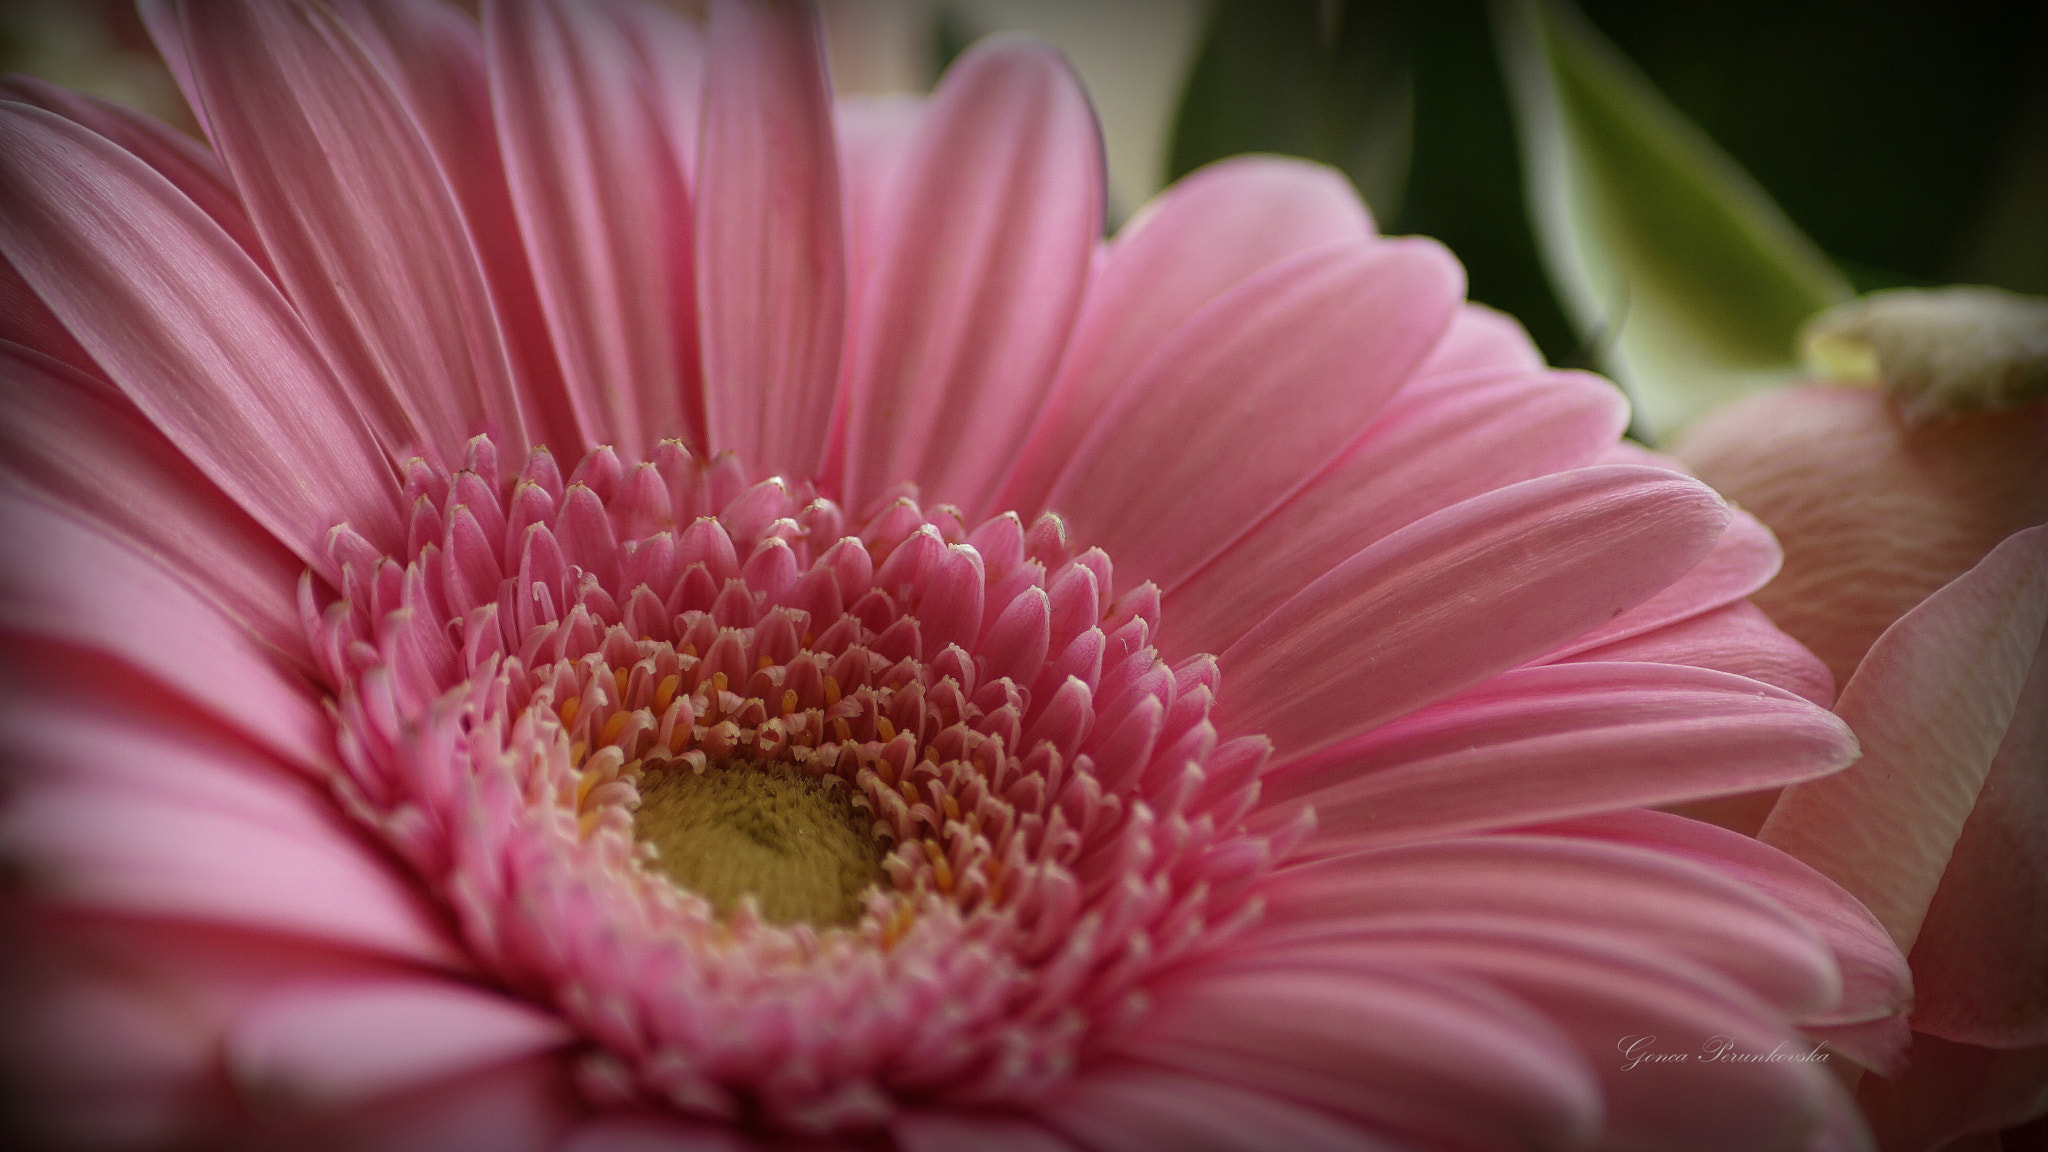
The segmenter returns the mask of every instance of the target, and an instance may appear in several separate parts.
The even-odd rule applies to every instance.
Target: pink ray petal
[[[1187,175],[1138,212],[1108,245],[1100,272],[1088,288],[1071,342],[1043,411],[994,506],[1030,514],[1040,510],[1060,471],[1127,379],[1176,329],[1224,291],[1278,261],[1327,244],[1364,240],[1374,235],[1373,222],[1351,185],[1336,171],[1304,161],[1270,156],[1246,156],[1220,161]]]
[[[120,660],[144,671],[197,706],[240,729],[289,762],[308,772],[324,768],[332,760],[330,726],[304,681],[272,660],[240,625],[153,563],[87,522],[10,494],[0,494],[0,523],[6,527],[4,577],[0,577],[0,629],[17,637],[32,637],[91,648],[103,659]],[[34,549],[24,555],[22,545],[30,540]]]
[[[1335,843],[1385,843],[1787,784],[1837,770],[1855,758],[1855,741],[1839,720],[1806,700],[1741,677],[1690,667],[1622,663],[1553,665],[1517,669],[1347,743],[1278,769],[1269,779],[1267,795],[1276,799],[1299,796],[1315,804],[1321,836]],[[1589,762],[1610,766],[1597,774],[1584,770]]]
[[[471,436],[488,431],[510,452],[524,452],[524,423],[482,269],[451,189],[420,128],[387,78],[333,13],[310,5],[220,0],[180,6],[197,105],[205,105],[212,139],[289,294],[393,456],[422,451],[454,463]]]
[[[1600,1107],[1597,1089],[1578,1055],[1553,1026],[1529,1009],[1476,983],[1456,983],[1399,972],[1260,971],[1195,974],[1161,990],[1150,1015],[1118,1049],[1131,1057],[1306,1103],[1454,1146],[1490,1147],[1528,1141],[1567,1147],[1585,1142],[1597,1129]]]
[[[1856,733],[1866,753],[1856,767],[1836,778],[1787,790],[1759,836],[1819,869],[1869,906],[1903,949],[1911,951],[1931,902],[2022,703],[2033,670],[2047,664],[2041,655],[2048,614],[2048,525],[2016,533],[1970,570],[1903,616],[1874,645],[1842,692],[1836,711]],[[2015,756],[2039,757],[2039,729],[2030,727],[2015,743]]]
[[[1220,1152],[1269,1152],[1281,1148],[1294,1152],[1397,1152],[1402,1142],[1362,1130],[1319,1110],[1210,1078],[1133,1063],[1096,1067],[1040,1108],[1045,1119],[1094,1152],[1155,1152],[1167,1148]]]
[[[1529,932],[1550,931],[1580,939],[1603,939],[1616,946],[1680,956],[1739,982],[1764,1001],[1788,1011],[1811,1013],[1835,1008],[1843,989],[1831,955],[1805,921],[1721,871],[1643,847],[1554,836],[1503,835],[1440,841],[1318,860],[1287,871],[1275,886],[1261,932],[1292,939],[1341,938],[1355,927],[1373,933],[1396,923],[1488,923]]]
[[[0,96],[36,106],[73,120],[140,158],[165,177],[213,219],[260,264],[268,268],[268,258],[236,192],[216,158],[200,145],[167,126],[121,105],[28,76],[12,75],[0,81]]]
[[[922,97],[900,94],[882,97],[852,97],[839,99],[833,108],[840,167],[840,185],[845,213],[848,278],[848,315],[856,314],[864,280],[877,259],[883,225],[888,218],[898,178],[923,125],[928,102]]]
[[[518,222],[567,389],[583,432],[593,442],[615,444],[630,456],[643,457],[658,440],[676,436],[701,447],[703,431],[694,340],[678,341],[695,327],[688,230],[691,210],[683,164],[665,120],[671,108],[643,94],[644,57],[618,7],[604,4],[550,5],[528,0],[493,0],[484,6],[484,23],[497,136]]]
[[[1611,384],[1583,373],[1465,377],[1443,387],[1405,387],[1346,453],[1254,529],[1166,594],[1172,626],[1158,639],[1170,657],[1225,650],[1260,619],[1360,549],[1427,514],[1509,484],[1584,465],[1626,425],[1626,405]]]
[[[1831,674],[1819,659],[1777,627],[1761,611],[1745,600],[1739,600],[1632,637],[1578,651],[1566,659],[1575,662],[1641,661],[1709,668],[1755,679],[1792,692],[1825,708],[1833,703],[1835,693]]]
[[[962,1113],[913,1112],[900,1117],[890,1127],[902,1152],[950,1152],[973,1148],[979,1152],[1076,1152],[1075,1146],[1035,1122],[1001,1114],[982,1115]]]
[[[392,1152],[554,1152],[587,1109],[574,1093],[564,1061],[548,1054],[511,1062],[354,1109],[310,1113],[309,1135],[335,1139],[340,1147]]]
[[[180,799],[82,783],[42,786],[23,791],[0,818],[0,835],[20,858],[27,859],[45,897],[58,904],[156,917],[196,920],[310,937],[439,967],[462,968],[467,964],[423,905],[419,893],[374,856],[333,818],[309,815],[287,827],[274,817],[259,820]]]
[[[1218,702],[1219,727],[1268,734],[1283,757],[1306,754],[1469,686],[1626,610],[1698,563],[1721,532],[1730,512],[1706,487],[1666,472],[1605,465],[1526,481],[1441,510],[1381,540],[1323,576],[1249,630],[1221,655],[1225,686]]]
[[[0,260],[0,342],[58,363],[75,374],[97,380],[105,378],[102,370],[59,319],[41,300],[30,285],[4,260]]]
[[[919,139],[903,166],[848,346],[849,415],[844,493],[850,507],[861,508],[908,478],[921,483],[928,497],[974,509],[986,502],[1043,401],[1078,308],[1101,230],[1104,174],[1096,123],[1078,84],[1059,56],[1037,43],[1000,37],[983,41],[959,57],[930,100]]]
[[[1504,371],[1527,372],[1540,371],[1544,366],[1543,357],[1519,322],[1512,317],[1482,304],[1466,302],[1459,310],[1443,340],[1416,373],[1421,380],[1476,371],[1497,372]]]
[[[1055,482],[1046,503],[1144,577],[1169,588],[1232,542],[1335,458],[1379,413],[1440,335],[1463,290],[1462,269],[1434,241],[1404,240],[1340,244],[1295,256],[1243,281],[1183,324],[1117,392]]]
[[[708,443],[713,450],[734,450],[758,469],[802,477],[818,474],[834,411],[846,320],[847,263],[837,155],[816,12],[785,0],[764,4],[719,0],[710,11],[705,101],[699,147],[695,229]]]
[[[1355,938],[1342,944],[1300,945],[1240,954],[1244,963],[1264,970],[1357,972],[1390,966],[1481,978],[1533,1007],[1568,1035],[1599,1080],[1604,1103],[1603,1130],[1594,1147],[1686,1152],[1800,1147],[1820,1126],[1836,1086],[1817,1060],[1706,1059],[1717,1051],[1753,1055],[1811,1056],[1817,1045],[1786,1030],[1780,1016],[1726,978],[1673,956],[1537,931],[1445,927],[1422,930],[1389,929],[1378,939]],[[1688,1059],[1627,1063],[1631,1043],[1640,1051],[1684,1055]]]
[[[231,497],[318,571],[330,571],[321,543],[330,527],[345,519],[379,546],[393,546],[400,535],[391,496],[390,472],[372,435],[320,358],[296,315],[257,265],[215,223],[152,169],[88,131],[42,111],[11,104],[0,111],[0,248],[111,378],[168,437]],[[137,267],[158,270],[152,277],[131,275]]]
[[[274,650],[298,662],[310,660],[292,592],[302,563],[237,507],[108,384],[82,376],[26,350],[0,344],[0,467],[67,510],[103,525],[178,576],[190,590],[211,600]]]
[[[227,1039],[226,1058],[231,1075],[249,1092],[276,1093],[317,1105],[351,1104],[546,1051],[564,1044],[572,1035],[560,1018],[499,994],[440,979],[422,978],[333,984],[317,983],[283,989],[240,1012]]]
[[[527,258],[496,138],[482,30],[474,18],[438,0],[338,0],[331,6],[387,74],[426,138],[455,195],[489,287],[525,417],[535,442],[569,446],[585,443],[569,399]]]
[[[672,1120],[649,1114],[634,1113],[620,1114],[601,1114],[578,1123],[559,1147],[559,1152],[760,1152],[758,1144],[724,1128]]]
[[[1842,976],[1842,998],[1830,1012],[1801,1017],[1809,1026],[1851,1024],[1900,1016],[1913,999],[1912,980],[1896,947],[1879,922],[1843,888],[1795,858],[1745,835],[1667,813],[1631,809],[1544,827],[1544,831],[1642,846],[1703,864],[1788,908],[1817,932],[1833,954]],[[1865,1066],[1888,1067],[1901,1053],[1885,1046],[1845,1050]]]
[[[1705,559],[1650,598],[1577,637],[1545,658],[1564,658],[1644,634],[1739,601],[1767,583],[1777,571],[1782,554],[1770,531],[1747,512],[1735,508],[1730,522]]]

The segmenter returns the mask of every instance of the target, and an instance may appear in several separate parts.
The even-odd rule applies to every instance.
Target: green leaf
[[[1496,0],[1496,26],[1522,143],[1530,212],[1549,273],[1583,338],[1598,349],[1602,364],[1633,396],[1638,429],[1658,438],[1745,392],[1785,381],[1798,369],[1797,332],[1806,318],[1851,298],[1848,282],[1742,169],[1678,111],[1576,11],[1560,0]]]

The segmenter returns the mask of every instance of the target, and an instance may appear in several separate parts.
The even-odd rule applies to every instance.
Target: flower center
[[[682,887],[707,898],[721,914],[729,914],[744,897],[756,900],[761,918],[773,924],[849,925],[860,919],[863,891],[886,880],[880,866],[883,846],[872,833],[873,818],[854,806],[849,790],[835,776],[809,777],[785,767],[758,768],[742,760],[702,769],[669,759],[644,768],[636,783],[640,801],[634,829],[641,842],[655,847],[660,870]]]
[[[1260,879],[1305,827],[1248,828],[1267,742],[1220,736],[1208,718],[1219,676],[1212,656],[1166,666],[1152,645],[1160,595],[1147,583],[1117,595],[1108,556],[1073,548],[1058,517],[1001,515],[971,528],[949,507],[920,508],[909,491],[856,522],[810,489],[774,479],[753,485],[730,456],[704,460],[671,441],[631,469],[607,448],[591,453],[565,482],[544,449],[503,481],[489,440],[476,439],[466,469],[450,474],[415,460],[407,477],[413,513],[404,553],[388,556],[343,526],[329,537],[338,590],[327,603],[308,577],[302,598],[312,645],[335,697],[342,803],[378,830],[449,910],[477,964],[506,988],[547,1004],[582,1032],[578,1082],[593,1103],[645,1105],[810,1134],[874,1130],[904,1104],[981,1107],[1039,1099],[1146,1008],[1148,982],[1256,920]]]

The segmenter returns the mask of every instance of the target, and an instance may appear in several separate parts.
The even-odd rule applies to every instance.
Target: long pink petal
[[[332,7],[389,77],[427,140],[459,204],[488,284],[532,441],[560,446],[583,444],[526,255],[498,147],[482,33],[474,18],[439,0],[335,0]]]
[[[1913,986],[1903,958],[1880,923],[1853,896],[1825,876],[1778,849],[1726,829],[1662,812],[1631,809],[1544,827],[1540,831],[1642,846],[1702,864],[1783,905],[1813,928],[1832,951],[1842,977],[1842,998],[1830,1012],[1801,1016],[1808,1025],[1870,1022],[1903,1013],[1913,998]],[[1900,1053],[1887,1050],[1866,1050],[1849,1053],[1867,1066],[1888,1066]]]
[[[1418,371],[1418,377],[1422,379],[1473,372],[1535,372],[1545,367],[1542,356],[1518,321],[1512,317],[1481,304],[1467,302],[1461,307],[1444,339]]]
[[[1769,530],[1748,513],[1736,508],[1726,528],[1704,560],[1652,597],[1566,643],[1546,658],[1557,659],[1580,654],[1601,646],[1626,640],[1737,602],[1765,585],[1778,570],[1781,552]]]
[[[1476,683],[1611,618],[1676,579],[1705,556],[1730,513],[1706,487],[1668,473],[1622,465],[1575,470],[1513,485],[1434,513],[1368,547],[1303,590],[1237,640],[1221,657],[1224,679],[1216,713],[1219,730],[1266,733],[1283,757],[1306,754]]]
[[[308,4],[213,0],[180,7],[194,83],[193,103],[206,105],[212,139],[290,296],[393,456],[423,452],[453,464],[472,435],[488,431],[507,452],[524,453],[524,423],[481,266],[451,189],[417,124],[387,78],[331,11]]]
[[[1044,1119],[1093,1152],[1157,1152],[1167,1148],[1220,1152],[1267,1152],[1283,1148],[1293,1152],[1395,1152],[1402,1143],[1357,1128],[1319,1110],[1210,1078],[1130,1063],[1093,1067],[1039,1109]]]
[[[1195,974],[1159,991],[1146,1020],[1117,1046],[1124,1055],[1303,1102],[1455,1146],[1490,1147],[1525,1142],[1563,1147],[1583,1143],[1597,1128],[1600,1104],[1590,1073],[1556,1029],[1526,1007],[1479,986],[1392,971],[1347,973],[1266,971]]]
[[[1539,930],[1519,932],[1477,927],[1408,928],[1394,924],[1373,939],[1362,935],[1339,943],[1240,950],[1230,963],[1247,971],[1353,973],[1392,967],[1479,978],[1533,1007],[1568,1035],[1599,1080],[1604,1103],[1603,1130],[1594,1147],[1682,1152],[1799,1148],[1824,1120],[1835,1085],[1814,1057],[1815,1042],[1803,1041],[1783,1025],[1782,1018],[1738,985],[1684,959]],[[1688,1059],[1628,1063],[1629,1047]],[[1751,1060],[1706,1058],[1718,1052],[1752,1056]]]
[[[1914,1029],[1959,1042],[2005,1048],[2048,1045],[2048,915],[2037,914],[2048,909],[2048,853],[2043,852],[2043,830],[2048,828],[2048,637],[2044,637],[1974,807],[1958,838],[1911,953],[1917,998],[1912,1021]]]
[[[1690,667],[1618,663],[1554,665],[1512,670],[1449,699],[1273,773],[1266,794],[1277,799],[1300,797],[1316,805],[1321,836],[1342,843],[1386,843],[1782,785],[1835,771],[1855,758],[1855,742],[1841,722],[1806,700],[1741,677]]]
[[[1437,386],[1411,386],[1398,393],[1365,434],[1306,487],[1210,563],[1167,592],[1165,603],[1171,625],[1160,638],[1170,657],[1221,650],[1311,582],[1364,547],[1422,516],[1498,488],[1588,463],[1598,448],[1619,434],[1626,422],[1626,406],[1612,385],[1583,373],[1471,375]]]
[[[614,445],[630,457],[642,457],[662,438],[679,437],[701,447],[703,431],[694,338],[680,344],[677,336],[696,332],[688,234],[691,209],[683,165],[665,121],[666,108],[643,87],[644,59],[616,5],[551,5],[532,0],[493,0],[484,6],[484,25],[498,140],[518,222],[567,389],[585,437]]]
[[[315,1105],[345,1105],[542,1052],[567,1042],[571,1032],[559,1018],[498,994],[440,979],[422,977],[337,984],[318,983],[284,989],[241,1012],[228,1037],[225,1054],[230,1074],[252,1092],[279,1092]]]
[[[928,101],[921,97],[900,94],[882,97],[852,97],[839,99],[834,106],[835,133],[838,144],[842,201],[845,213],[848,278],[848,315],[856,314],[867,274],[874,265],[899,176],[923,124]]]
[[[708,33],[709,58],[699,152],[695,228],[708,443],[713,450],[734,450],[754,469],[806,479],[820,472],[833,415],[846,320],[847,264],[837,156],[818,19],[813,9],[783,0],[767,3],[720,0],[712,5]]]
[[[1012,1116],[998,1114],[982,1115],[967,1113],[912,1112],[901,1117],[890,1126],[902,1152],[954,1152],[971,1148],[980,1152],[1075,1152],[1075,1146],[1036,1123]]]
[[[349,1110],[311,1113],[312,1128],[337,1147],[392,1152],[450,1152],[473,1149],[494,1152],[558,1152],[561,1141],[588,1109],[576,1095],[564,1059],[547,1054],[514,1061]]]
[[[393,548],[400,537],[390,470],[375,440],[316,351],[298,318],[258,266],[208,217],[152,169],[97,136],[49,113],[12,104],[0,110],[0,248],[108,375],[171,440],[241,506],[316,569],[328,571],[322,542],[329,527],[346,520],[373,543]]]
[[[440,967],[461,968],[465,963],[414,890],[332,817],[310,811],[289,823],[276,814],[257,817],[224,811],[218,805],[90,783],[44,785],[24,790],[0,817],[0,833],[18,859],[29,861],[41,896],[58,904],[152,917],[205,921],[233,927],[303,936]],[[175,746],[154,749],[158,763],[175,764]]]
[[[1138,212],[1108,246],[1100,272],[1089,285],[1073,336],[1046,404],[995,505],[1029,515],[1040,510],[1061,470],[1126,380],[1176,329],[1224,291],[1271,264],[1314,248],[1372,237],[1373,222],[1351,185],[1335,170],[1305,161],[1269,156],[1245,156],[1219,161],[1187,175]]]
[[[1359,435],[1392,397],[1440,335],[1463,292],[1463,272],[1443,248],[1427,240],[1357,242],[1326,247],[1275,264],[1215,300],[1176,330],[1111,400],[1046,496],[1048,507],[1071,520],[1081,539],[1101,545],[1141,578],[1169,588],[1215,555],[1307,482]]]
[[[178,576],[190,590],[213,601],[274,650],[300,662],[311,662],[292,590],[303,565],[228,498],[108,384],[82,376],[24,349],[0,344],[0,469],[66,509],[104,525]]]
[[[1710,866],[1632,845],[1559,836],[1499,835],[1416,844],[1310,862],[1275,877],[1261,935],[1342,939],[1355,925],[1378,931],[1393,922],[1495,924],[1510,929],[1608,941],[1623,948],[1680,956],[1736,980],[1760,998],[1786,1011],[1808,1013],[1834,1009],[1843,990],[1830,953],[1805,920]]]
[[[759,1152],[759,1146],[723,1126],[701,1125],[665,1119],[650,1115],[630,1114],[602,1114],[579,1123],[561,1144],[558,1152]]]
[[[330,727],[306,682],[274,661],[238,623],[172,577],[169,572],[92,525],[44,505],[0,493],[0,523],[6,530],[0,545],[0,633],[86,647],[103,659],[121,660],[149,674],[193,704],[234,725],[288,761],[309,772],[332,761]]]
[[[2048,622],[2048,525],[2016,533],[1970,570],[1899,619],[1874,645],[1842,692],[1837,712],[1856,733],[1866,753],[1856,767],[1838,777],[1788,790],[1764,826],[1760,837],[1819,869],[1869,906],[1904,950],[1911,951],[1942,877],[2011,727],[2032,670],[2047,663],[2041,653]],[[2015,753],[2039,757],[2038,729],[2035,738],[2016,741]]]
[[[1568,659],[1574,662],[1642,661],[1709,668],[1755,679],[1795,693],[1825,708],[1834,702],[1834,684],[1826,666],[1806,648],[1777,628],[1762,612],[1747,601],[1740,600],[1632,637],[1575,652]]]
[[[944,77],[926,110],[922,131],[900,175],[871,276],[849,336],[849,398],[844,493],[850,507],[861,508],[906,479],[922,483],[928,502],[953,502],[973,511],[987,501],[1043,402],[1078,309],[1101,228],[1104,175],[1098,133],[1084,93],[1062,60],[1037,42],[991,37],[965,52]]]
[[[140,158],[174,184],[236,240],[261,265],[269,260],[234,188],[214,156],[192,140],[158,122],[118,104],[27,76],[13,75],[0,82],[0,96],[39,107],[79,123]]]

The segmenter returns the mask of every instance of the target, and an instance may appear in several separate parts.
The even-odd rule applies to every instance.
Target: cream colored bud
[[[1964,286],[1929,290],[1900,289],[1873,293],[1820,315],[1807,325],[1802,338],[1809,364],[1823,377],[1840,382],[1882,385],[1896,398],[1906,419],[1916,423],[1973,411],[2013,407],[2048,393],[2048,299],[2022,296],[1991,287]]]

